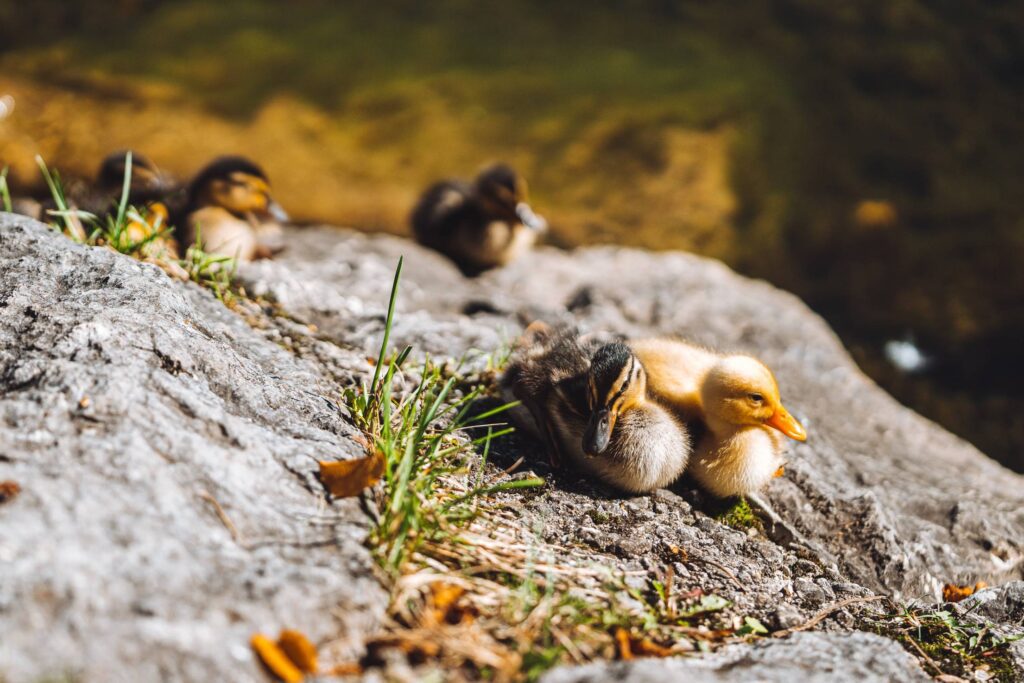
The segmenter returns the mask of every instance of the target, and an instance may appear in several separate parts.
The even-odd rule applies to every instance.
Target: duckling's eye
[[[758,393],[752,393],[747,396],[750,400],[756,403],[763,403],[764,399],[763,395]]]

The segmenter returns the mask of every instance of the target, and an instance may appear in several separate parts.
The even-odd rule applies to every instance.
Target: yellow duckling
[[[674,411],[681,419],[702,421],[707,429],[697,445],[689,471],[701,486],[716,496],[754,495],[764,487],[783,465],[784,435],[798,441],[806,440],[806,431],[782,404],[777,383],[771,371],[758,359],[740,355],[722,355],[673,339],[649,339],[631,342],[629,346],[649,371],[648,392]]]
[[[539,236],[547,230],[547,223],[542,217],[534,213],[528,203],[528,191],[525,179],[506,164],[495,164],[482,170],[472,184],[456,180],[443,181],[434,185],[423,194],[410,216],[412,231],[418,242],[447,256],[467,275],[476,275],[486,270],[509,263],[533,247]]]
[[[586,472],[620,489],[634,493],[648,492],[668,485],[683,473],[691,450],[689,436],[684,426],[667,410],[646,396],[646,371],[635,355],[622,343],[603,344],[581,336],[572,328],[553,329],[542,323],[533,323],[518,342],[502,379],[503,392],[522,402],[529,414],[513,412],[513,416],[524,429],[545,441],[553,464],[558,464],[564,457]]]
[[[271,197],[269,180],[263,170],[253,162],[241,156],[223,156],[214,160],[199,172],[188,185],[185,207],[176,222],[183,250],[200,239],[203,250],[209,253],[235,258],[242,262],[268,257],[280,250],[279,239],[282,223],[288,221],[288,215]]]

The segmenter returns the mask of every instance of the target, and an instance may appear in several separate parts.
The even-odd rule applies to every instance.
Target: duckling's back
[[[437,183],[424,192],[411,214],[411,224],[414,236],[423,245],[445,253],[447,248],[463,225],[469,218],[472,211],[471,202],[471,185],[462,181],[450,180]]]
[[[569,440],[564,438],[564,431],[582,432],[585,423],[586,399],[586,375],[590,365],[589,359],[597,343],[581,337],[574,327],[553,328],[535,324],[528,329],[515,348],[502,377],[502,391],[508,399],[520,401],[529,414],[523,410],[513,411],[512,416],[522,428],[539,438],[545,439],[545,421],[556,430],[560,447],[564,448]],[[572,420],[572,426],[563,424],[565,420]],[[578,442],[574,448],[581,448]]]

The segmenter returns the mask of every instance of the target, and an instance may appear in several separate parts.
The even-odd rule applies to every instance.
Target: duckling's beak
[[[282,223],[290,222],[290,217],[280,204],[269,198],[266,211],[275,220]]]
[[[607,447],[609,443],[613,424],[609,409],[600,409],[593,413],[584,431],[582,444],[584,453],[589,456],[596,456],[602,453]]]
[[[794,440],[802,442],[806,440],[807,434],[805,430],[802,426],[785,408],[780,405],[772,416],[766,421],[766,425],[776,429]]]
[[[525,202],[519,202],[516,206],[515,210],[518,218],[523,225],[529,229],[541,232],[545,231],[548,227],[547,222],[543,217],[533,212],[532,208]]]

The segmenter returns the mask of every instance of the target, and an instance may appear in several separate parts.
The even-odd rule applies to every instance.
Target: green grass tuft
[[[120,198],[113,212],[101,218],[92,213],[73,208],[67,199],[59,172],[48,168],[42,157],[37,155],[36,159],[57,208],[47,213],[60,220],[61,225],[50,223],[74,240],[89,246],[105,246],[137,259],[152,261],[174,276],[187,278],[211,290],[218,299],[228,305],[234,301],[237,260],[231,257],[209,253],[204,248],[198,225],[195,242],[187,249],[184,259],[179,259],[170,243],[174,228],[165,224],[162,213],[129,205],[132,153],[127,151],[125,161],[125,172]],[[0,189],[6,197],[6,181],[0,175]]]
[[[975,672],[981,670],[989,675],[988,680],[1006,683],[1018,680],[1009,646],[1012,642],[1024,638],[1024,634],[1009,636],[999,635],[994,624],[983,621],[968,621],[950,611],[911,607],[901,607],[895,613],[863,618],[867,629],[900,642],[910,653],[923,660],[923,665],[937,675],[947,675],[976,680]]]
[[[368,435],[371,450],[384,456],[384,495],[379,507],[380,517],[370,540],[381,566],[394,576],[400,573],[414,551],[423,543],[456,536],[459,526],[476,517],[475,502],[482,497],[499,491],[543,485],[543,480],[535,478],[488,485],[480,478],[461,489],[453,489],[452,476],[467,472],[470,456],[477,447],[483,450],[482,470],[493,439],[512,432],[512,428],[488,429],[484,435],[473,439],[467,438],[460,433],[501,413],[512,405],[507,404],[475,415],[473,407],[486,390],[481,385],[464,392],[457,390],[460,379],[427,358],[418,371],[419,378],[414,388],[404,392],[396,389],[397,380],[404,375],[403,368],[412,350],[408,347],[389,358],[389,345],[403,262],[400,258],[395,274],[381,346],[371,383],[345,390],[343,398],[359,427]]]

